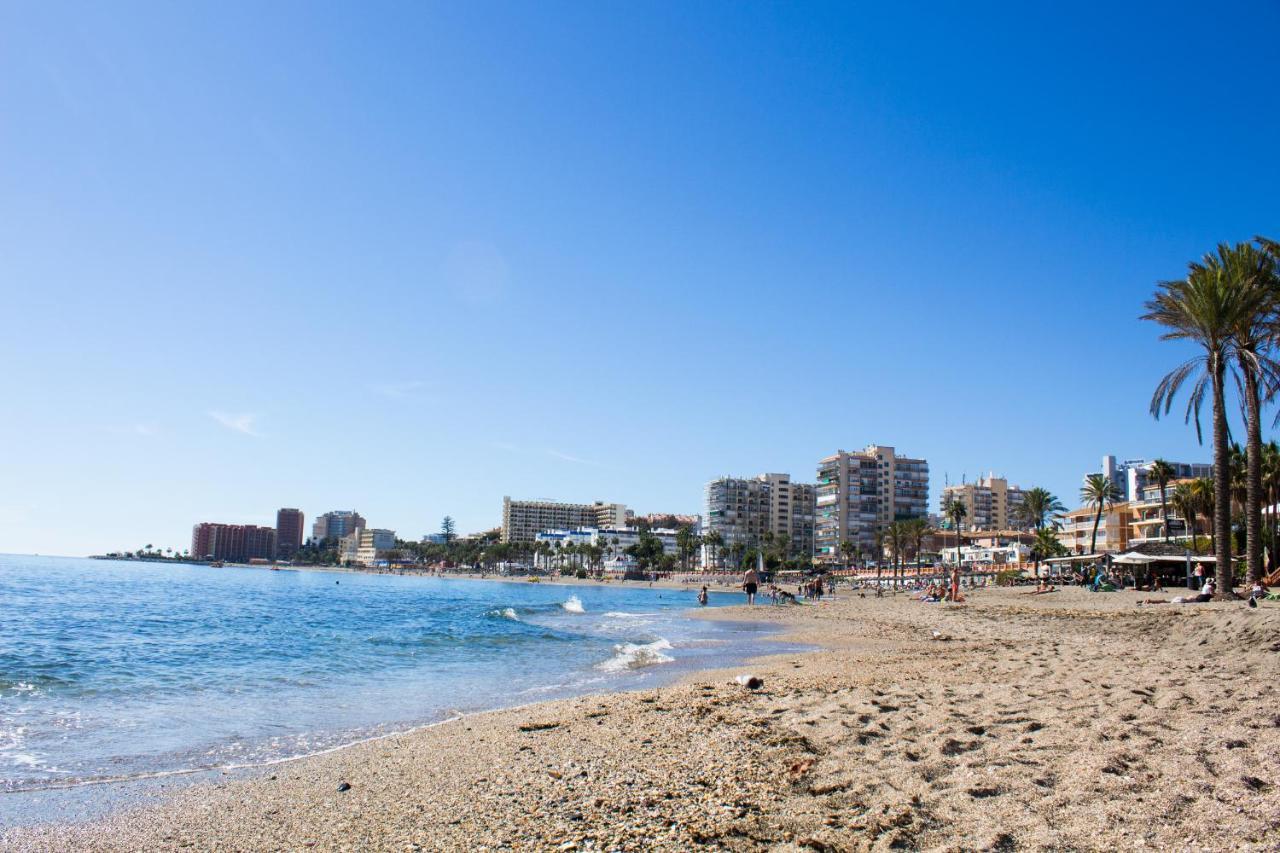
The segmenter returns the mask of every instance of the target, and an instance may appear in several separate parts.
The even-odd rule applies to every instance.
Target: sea
[[[694,619],[696,590],[665,590],[638,583],[566,586],[516,580],[495,582],[415,576],[0,555],[0,825],[94,816],[132,782],[170,788],[186,779],[257,768],[467,714],[568,696],[662,685],[691,670],[732,665],[781,648],[759,624]],[[743,602],[740,594],[711,594],[710,607]]]

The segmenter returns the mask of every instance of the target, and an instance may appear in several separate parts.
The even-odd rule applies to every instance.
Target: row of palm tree
[[[1182,363],[1159,381],[1149,408],[1155,418],[1168,415],[1179,392],[1188,387],[1185,422],[1195,424],[1198,440],[1203,441],[1201,414],[1206,398],[1211,404],[1215,494],[1226,497],[1232,494],[1227,406],[1228,380],[1238,391],[1246,428],[1244,501],[1245,547],[1248,579],[1255,583],[1262,576],[1262,467],[1261,410],[1280,389],[1280,364],[1273,356],[1280,344],[1280,244],[1260,237],[1251,242],[1218,245],[1217,250],[1190,264],[1185,278],[1160,283],[1141,318],[1165,327],[1160,339],[1192,343],[1200,352]],[[1212,523],[1219,595],[1233,597],[1234,575],[1232,559],[1231,500],[1214,500]]]

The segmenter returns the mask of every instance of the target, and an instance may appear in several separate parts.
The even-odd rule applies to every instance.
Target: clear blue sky
[[[75,554],[148,543],[183,548],[197,520],[273,523],[276,507],[351,508],[409,538],[433,531],[448,512],[465,532],[498,524],[502,496],[621,501],[641,511],[699,511],[704,483],[717,475],[783,471],[810,480],[820,456],[877,441],[931,461],[933,506],[944,480],[994,469],[1024,486],[1045,485],[1073,503],[1081,476],[1105,455],[1208,459],[1180,417],[1154,423],[1145,410],[1154,384],[1184,353],[1136,318],[1156,284],[1220,241],[1280,234],[1275,4],[1103,4],[1034,11],[1019,3],[907,9],[907,4],[554,3],[129,3],[5,5],[0,16],[0,292],[3,296],[4,417],[0,419],[0,551]]]

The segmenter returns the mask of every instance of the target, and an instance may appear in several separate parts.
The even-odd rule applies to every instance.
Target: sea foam
[[[585,609],[581,601],[576,595],[572,595],[568,599],[560,605],[564,610],[573,613],[585,613]]]
[[[618,672],[651,666],[672,661],[673,657],[664,653],[674,647],[664,638],[659,638],[648,644],[625,643],[614,645],[615,653],[613,657],[597,665],[598,669],[609,672]]]

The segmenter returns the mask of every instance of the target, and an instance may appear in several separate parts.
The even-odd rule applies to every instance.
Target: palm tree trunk
[[[1103,508],[1103,502],[1100,500],[1097,506],[1094,523],[1092,528],[1090,554],[1096,553],[1096,540],[1097,532],[1102,514]]]
[[[1248,573],[1247,577],[1250,584],[1259,582],[1262,576],[1261,530],[1262,526],[1261,504],[1262,500],[1262,444],[1260,422],[1260,401],[1257,377],[1253,371],[1245,370],[1247,409],[1247,440],[1246,547]]]
[[[1219,356],[1214,357],[1212,377],[1213,387],[1213,424],[1215,493],[1214,498],[1214,544],[1218,597],[1234,597],[1233,587],[1234,583],[1231,548],[1231,500],[1228,440],[1228,428],[1225,399],[1225,361]]]

